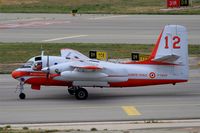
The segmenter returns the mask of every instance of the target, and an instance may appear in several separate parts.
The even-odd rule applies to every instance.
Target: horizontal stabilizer
[[[173,63],[178,59],[181,57],[177,55],[175,55],[171,54],[173,55],[159,56],[161,57],[157,56],[157,58],[152,59],[152,61],[161,62],[169,63]]]

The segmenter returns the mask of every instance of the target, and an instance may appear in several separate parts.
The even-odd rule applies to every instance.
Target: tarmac
[[[97,15],[91,14],[78,14],[74,17],[70,14],[34,14],[10,13],[0,13],[0,42],[26,42],[61,43],[70,42],[93,43],[120,43],[125,44],[129,43],[140,44],[154,44],[156,41],[159,34],[162,30],[165,25],[172,24],[177,24],[185,26],[188,30],[189,36],[189,44],[200,44],[200,37],[199,39],[200,31],[200,15],[107,15],[101,14]]]
[[[200,119],[200,93],[199,84],[200,77],[199,75],[200,69],[190,70],[190,78],[189,82],[175,85],[163,85],[142,87],[118,88],[86,88],[89,93],[89,98],[84,101],[77,101],[74,97],[67,94],[67,87],[44,87],[39,91],[30,90],[30,86],[26,85],[24,91],[28,98],[24,100],[19,99],[15,89],[18,84],[16,80],[12,79],[10,75],[0,75],[0,85],[1,83],[0,92],[0,124],[12,124],[19,123],[17,124],[34,123],[56,123],[91,122],[127,121],[160,120],[169,120],[196,119]]]
[[[200,125],[199,121],[200,117],[200,69],[191,69],[189,82],[175,85],[164,85],[129,88],[106,88],[102,89],[96,88],[86,88],[89,93],[89,98],[85,101],[78,101],[72,96],[67,95],[67,87],[42,87],[42,90],[38,91],[31,90],[29,85],[25,86],[25,92],[27,95],[27,100],[19,100],[18,95],[19,91],[16,91],[17,81],[12,79],[10,75],[0,75],[0,121],[1,127],[10,124],[17,129],[27,125],[31,128],[57,128],[65,130],[76,129],[90,130],[91,128],[95,127],[99,130],[107,129],[116,131],[116,129],[121,130],[127,130],[130,132],[154,132],[153,128],[164,128],[164,130],[158,130],[159,133],[176,132],[193,132],[198,133]],[[107,43],[136,43],[140,44],[145,43],[151,44],[156,42],[159,33],[166,24],[180,24],[187,27],[189,34],[189,44],[200,44],[200,40],[199,36],[200,32],[200,15],[92,15],[84,14],[73,17],[68,14],[6,14],[0,13],[0,42],[40,42],[47,43],[56,42],[60,43],[64,42]],[[144,130],[148,127],[151,130]],[[193,127],[191,129],[187,127]]]

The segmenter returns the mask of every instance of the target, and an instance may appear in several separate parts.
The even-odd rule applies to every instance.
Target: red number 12
[[[180,49],[180,46],[177,45],[180,43],[180,37],[179,36],[175,36],[171,39],[173,39],[173,48],[176,49]],[[165,39],[165,49],[168,49],[169,48],[168,41],[168,36],[166,36]]]

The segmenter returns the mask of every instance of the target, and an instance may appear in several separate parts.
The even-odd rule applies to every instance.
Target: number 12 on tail
[[[180,49],[180,45],[179,44],[181,40],[179,36],[173,36],[172,41],[173,45],[173,49]],[[165,49],[168,49],[169,48],[169,44],[168,41],[169,43],[169,38],[167,35],[165,38]]]

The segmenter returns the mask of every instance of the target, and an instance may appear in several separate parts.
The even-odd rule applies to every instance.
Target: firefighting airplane
[[[89,93],[82,87],[126,87],[145,86],[149,85],[170,84],[174,84],[182,82],[188,82],[188,37],[187,32],[185,27],[178,25],[166,25],[162,31],[159,36],[154,49],[148,59],[144,61],[135,62],[115,63],[93,59],[91,59],[75,50],[69,49],[61,49],[61,56],[46,56],[42,54],[38,56],[32,58],[20,68],[19,68],[12,72],[12,76],[19,81],[19,88],[20,92],[19,97],[21,99],[25,99],[25,95],[23,92],[24,88],[24,84],[31,84],[31,89],[40,90],[41,85],[52,86],[67,86],[70,95],[75,95],[76,99],[81,100],[87,99]]]

